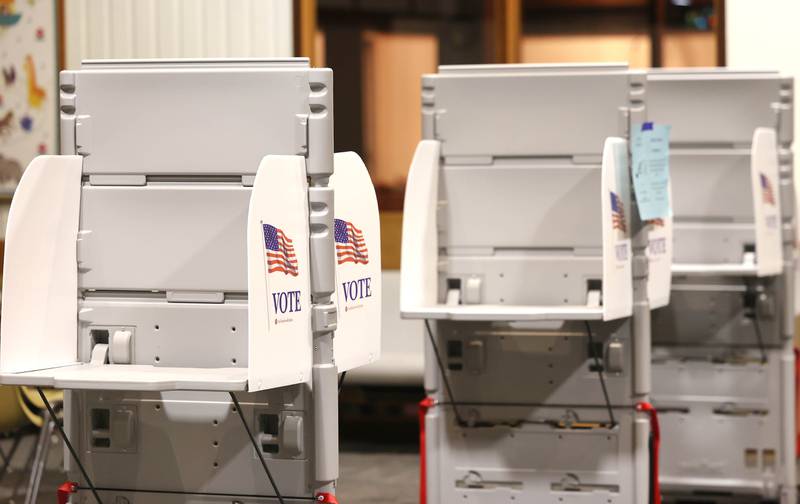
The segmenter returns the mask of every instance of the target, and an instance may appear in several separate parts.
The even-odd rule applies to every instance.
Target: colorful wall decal
[[[22,17],[20,13],[16,11],[15,4],[15,0],[0,0],[0,26],[13,26],[17,24]]]
[[[36,70],[32,56],[28,54],[25,59],[24,66],[24,70],[27,82],[28,100],[29,105],[34,108],[40,108],[46,97],[46,91],[38,85],[36,77]]]
[[[0,86],[0,241],[4,236],[6,219],[10,197],[23,170],[34,157],[41,154],[54,154],[58,152],[57,108],[58,104],[58,81],[56,0],[0,0],[0,69],[2,73]]]

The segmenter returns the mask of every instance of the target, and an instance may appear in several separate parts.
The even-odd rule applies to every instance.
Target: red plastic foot
[[[333,504],[338,504],[338,501],[333,493],[321,492],[316,495],[315,499],[318,503]]]
[[[659,470],[660,434],[660,430],[656,408],[652,404],[645,402],[641,402],[636,405],[636,411],[644,412],[648,414],[650,418],[650,422],[653,445],[653,458],[652,462],[653,484],[652,492],[654,504],[661,504],[661,497],[659,477]]]
[[[795,385],[796,405],[800,405],[800,349],[794,347],[795,365]],[[800,415],[798,415],[796,410],[795,424],[796,438],[796,458],[800,453]]]
[[[431,397],[427,397],[420,401],[418,409],[419,429],[420,473],[420,491],[419,504],[426,504],[426,498],[427,494],[426,487],[426,439],[425,418],[429,409],[435,405],[435,400]]]
[[[65,482],[58,487],[57,492],[57,500],[58,504],[67,504],[69,500],[70,495],[76,493],[77,491],[78,484],[74,482]]]

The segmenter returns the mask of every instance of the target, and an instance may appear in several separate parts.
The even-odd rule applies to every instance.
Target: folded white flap
[[[630,225],[629,215],[631,206],[627,141],[621,138],[610,137],[605,140],[602,159],[601,188],[601,205],[603,248],[603,273],[602,286],[603,320],[612,320],[632,315],[632,283]]]
[[[252,392],[309,381],[312,362],[312,342],[310,320],[309,236],[308,193],[304,158],[299,156],[266,156],[261,161],[254,181],[248,215],[247,232],[248,288],[248,366],[248,390]]]
[[[753,136],[751,152],[751,179],[753,198],[756,240],[756,264],[758,276],[776,275],[781,273],[783,266],[781,224],[781,210],[778,160],[776,130],[762,127],[755,130]]]
[[[437,274],[438,248],[437,219],[439,164],[441,144],[434,140],[423,140],[418,144],[409,170],[405,193],[403,217],[401,259],[401,290],[400,297],[401,313],[437,304]]]
[[[671,288],[673,249],[673,220],[671,187],[668,191],[670,211],[667,216],[661,219],[652,220],[647,222],[648,242],[646,252],[648,259],[648,283],[647,287],[649,303],[651,310],[669,305]]]
[[[2,314],[0,318],[0,373],[14,373],[66,365],[77,361],[77,254],[76,245],[80,208],[82,156],[39,156],[31,162],[21,178],[10,207],[5,244],[2,298]]]
[[[334,340],[334,354],[337,367],[340,372],[370,363],[380,358],[381,340],[381,257],[380,222],[377,198],[367,169],[360,157],[352,152],[334,154],[334,173],[330,181],[334,189],[335,241],[337,259],[335,300],[338,312],[338,325]]]

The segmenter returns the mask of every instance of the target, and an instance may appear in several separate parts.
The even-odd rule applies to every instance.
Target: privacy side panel
[[[439,169],[441,146],[440,142],[432,140],[422,140],[417,147],[409,171],[405,192],[402,237],[400,302],[402,314],[408,311],[431,306],[437,303],[437,271],[439,244],[437,224],[439,194]]]
[[[758,276],[776,275],[781,273],[783,269],[783,239],[781,231],[781,193],[779,183],[780,179],[777,148],[777,138],[775,130],[770,128],[757,128],[753,135],[751,162],[751,182],[753,190],[752,196],[755,222],[757,265]]]
[[[2,315],[0,319],[0,372],[14,373],[67,365],[75,362],[77,357],[77,272],[76,245],[80,204],[80,190],[82,158],[78,156],[41,156],[34,159],[23,174],[10,208],[5,244],[2,301]]]
[[[270,156],[264,158],[259,166],[251,196],[247,222],[248,314],[249,323],[248,334],[248,390],[252,392],[303,382],[310,380],[312,349],[310,318],[309,235],[308,193],[304,158],[299,156]]]
[[[382,295],[380,223],[377,199],[367,168],[357,154],[348,152],[334,154],[334,174],[331,179],[335,197],[335,242],[337,256],[335,297],[338,309],[338,325],[334,339],[334,355],[337,367],[340,372],[373,362],[381,356],[381,301]]]
[[[647,295],[651,310],[669,305],[672,276],[671,270],[673,259],[673,219],[670,205],[670,214],[665,218],[647,224],[648,242],[646,253],[648,260],[648,268]]]
[[[626,140],[614,137],[606,139],[603,154],[601,185],[601,204],[603,247],[603,277],[602,288],[603,320],[611,320],[632,315],[633,302],[631,261],[632,255],[630,233],[631,192],[629,182],[628,144]]]

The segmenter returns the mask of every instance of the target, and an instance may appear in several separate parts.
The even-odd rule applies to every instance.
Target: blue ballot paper
[[[640,217],[643,221],[667,218],[670,213],[669,184],[669,140],[670,126],[646,122],[632,125],[631,145],[633,186]]]

